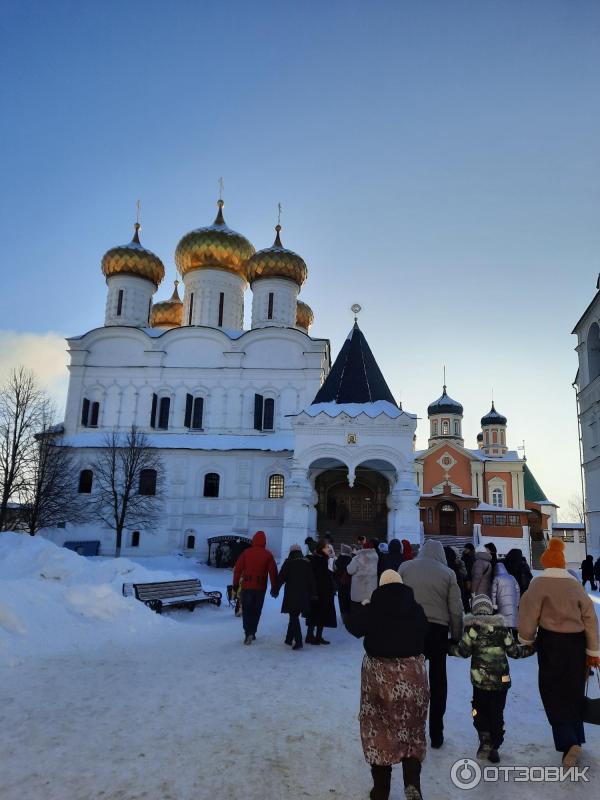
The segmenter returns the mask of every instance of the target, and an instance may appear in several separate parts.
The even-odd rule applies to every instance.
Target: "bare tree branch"
[[[156,449],[150,447],[145,434],[133,426],[126,433],[112,432],[106,435],[103,448],[96,458],[93,465],[94,479],[94,509],[97,516],[116,532],[116,556],[120,556],[123,529],[132,527],[150,529],[155,527],[162,500],[163,470],[162,460]],[[146,492],[149,488],[148,475],[145,471],[155,472],[154,493],[139,493],[143,487],[143,479],[146,478]],[[151,475],[149,481],[152,485]]]

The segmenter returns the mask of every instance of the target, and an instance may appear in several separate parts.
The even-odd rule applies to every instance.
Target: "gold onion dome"
[[[156,303],[152,307],[150,321],[152,327],[172,327],[181,326],[183,317],[183,304],[179,296],[178,289],[179,280],[174,280],[175,287],[172,295],[168,300]]]
[[[102,271],[106,278],[116,275],[131,275],[144,278],[152,282],[157,287],[164,277],[165,269],[161,260],[153,253],[142,246],[139,237],[140,224],[136,222],[134,228],[134,234],[130,243],[112,248],[106,252],[102,259],[101,265]]]
[[[302,328],[307,329],[311,326],[314,320],[314,315],[310,306],[302,301],[297,301],[296,321],[296,325]]]
[[[276,229],[276,237],[272,247],[258,251],[249,259],[247,267],[248,279],[251,283],[260,278],[283,278],[292,280],[300,286],[306,281],[308,271],[306,264],[302,258],[294,252],[283,247],[280,237],[281,225],[277,224]]]
[[[186,234],[178,243],[175,254],[175,259],[178,270],[182,277],[193,270],[205,268],[225,270],[239,275],[246,279],[246,264],[248,260],[255,252],[253,245],[242,235],[232,230],[226,225],[223,215],[223,200],[218,200],[218,213],[213,225],[197,229]]]

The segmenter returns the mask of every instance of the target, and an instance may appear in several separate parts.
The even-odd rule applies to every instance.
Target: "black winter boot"
[[[491,748],[491,738],[489,733],[479,731],[479,739],[480,743],[477,752],[476,757],[481,759],[485,759],[489,756]]]
[[[374,785],[370,793],[370,800],[388,800],[390,792],[392,770],[392,766],[371,765],[371,771]]]
[[[421,763],[416,757],[409,757],[402,760],[403,776],[405,795],[406,800],[422,800],[420,783]]]
[[[500,762],[500,757],[498,749],[492,747],[489,751],[487,758],[491,763],[496,764]]]

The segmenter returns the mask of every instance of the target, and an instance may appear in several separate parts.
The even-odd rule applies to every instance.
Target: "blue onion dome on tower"
[[[248,279],[250,283],[261,278],[282,278],[294,281],[300,288],[306,280],[308,271],[305,261],[295,252],[283,247],[280,237],[281,225],[277,224],[275,228],[276,236],[272,247],[258,251],[248,260]]]
[[[130,275],[144,278],[152,282],[157,288],[164,277],[165,269],[161,260],[153,253],[142,246],[139,237],[140,223],[136,222],[134,228],[134,234],[132,240],[127,244],[112,248],[106,252],[102,258],[101,267],[103,274],[107,278],[117,275]]]
[[[463,406],[457,401],[450,397],[447,393],[447,388],[444,384],[442,395],[428,406],[428,416],[431,416],[439,414],[446,414],[463,415]]]
[[[492,425],[501,426],[505,426],[507,423],[507,418],[495,410],[495,406],[493,400],[492,402],[491,410],[485,416],[481,418],[481,426],[484,427]]]
[[[254,246],[242,235],[231,229],[226,225],[223,214],[224,202],[220,199],[218,203],[218,213],[212,225],[196,229],[183,236],[176,247],[175,258],[178,271],[183,277],[188,273],[197,269],[220,269],[237,274],[247,280],[246,264],[255,251]]]

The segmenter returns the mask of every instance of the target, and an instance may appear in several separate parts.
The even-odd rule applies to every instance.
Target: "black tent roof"
[[[314,399],[312,404],[331,402],[339,404],[356,403],[369,403],[381,400],[387,401],[398,406],[382,374],[363,334],[355,321],[353,327],[334,363],[324,383]]]

